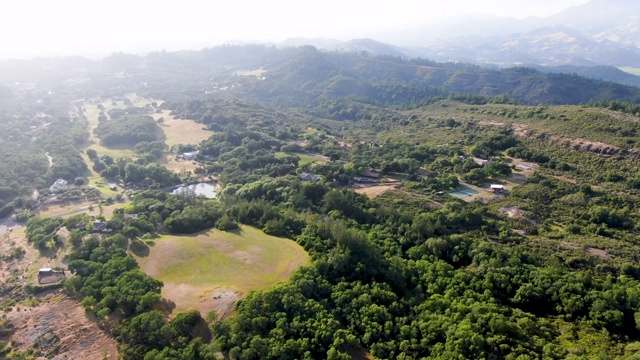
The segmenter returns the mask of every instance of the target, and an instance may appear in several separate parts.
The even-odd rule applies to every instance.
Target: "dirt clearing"
[[[521,210],[517,207],[513,206],[514,207],[503,207],[499,209],[499,213],[504,214],[505,214],[510,218],[521,218],[522,214]]]
[[[604,258],[608,258],[612,257],[607,251],[600,249],[588,247],[587,250],[587,251],[589,254]]]
[[[55,292],[45,296],[42,303],[35,307],[15,307],[6,315],[17,329],[10,339],[15,341],[15,347],[22,350],[30,348],[37,348],[49,359],[117,359],[117,349],[115,340],[111,338],[92,321],[88,318],[82,306],[76,301],[69,299],[60,292]]]
[[[374,198],[383,194],[389,191],[394,191],[396,186],[394,185],[381,185],[377,186],[374,186],[362,187],[355,190],[355,192],[362,194],[364,194],[371,198]]]
[[[168,169],[180,175],[192,173],[200,166],[197,162],[193,161],[185,160],[181,159],[177,159],[175,154],[168,153],[164,155],[163,159],[157,161]]]
[[[206,314],[211,311],[215,311],[218,315],[218,319],[225,320],[233,311],[235,303],[244,295],[241,293],[224,287],[220,287],[204,293],[201,300],[198,308],[202,314]]]

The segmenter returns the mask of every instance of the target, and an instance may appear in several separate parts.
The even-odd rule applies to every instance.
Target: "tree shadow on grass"
[[[161,302],[158,306],[160,311],[166,314],[170,314],[175,310],[176,306],[176,304],[171,300],[166,298],[162,298]]]
[[[228,230],[225,232],[231,233],[238,236],[243,236],[244,232],[242,228],[241,227],[237,227],[237,228],[229,230]]]
[[[142,241],[138,240],[132,240],[130,246],[130,251],[134,253],[136,256],[141,257],[146,257],[150,254],[150,250],[149,246]]]

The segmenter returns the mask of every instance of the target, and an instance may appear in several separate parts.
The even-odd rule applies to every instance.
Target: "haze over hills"
[[[635,1],[623,0],[593,0],[583,5],[570,8],[550,17],[544,20],[549,24],[563,24],[568,27],[582,32],[592,37],[597,40],[609,40],[617,43],[636,47],[640,46],[640,3]]]
[[[543,18],[528,18],[520,20],[509,18],[479,16],[449,19],[446,23],[435,23],[419,28],[394,32],[380,33],[372,37],[383,42],[400,46],[372,46],[370,42],[352,41],[339,44],[326,40],[322,42],[314,41],[309,43],[323,49],[355,52],[370,51],[374,54],[396,55],[400,52],[409,58],[418,56],[440,61],[461,61],[479,63],[490,63],[505,66],[524,64],[563,65],[585,65],[635,66],[640,63],[640,28],[639,23],[640,3],[628,0],[606,1],[594,0],[582,5],[569,8],[555,15]]]
[[[329,98],[367,99],[372,103],[403,105],[419,102],[427,98],[459,93],[492,97],[505,95],[510,99],[523,104],[578,104],[592,101],[640,101],[639,77],[625,73],[610,67],[563,67],[534,69],[522,67],[499,69],[461,63],[445,63],[422,59],[406,59],[395,55],[375,55],[374,51],[382,52],[393,47],[367,40],[356,40],[345,44],[342,51],[322,51],[310,46],[276,48],[262,45],[222,46],[199,51],[157,52],[142,56],[116,53],[98,62],[82,58],[62,58],[51,61],[44,59],[0,62],[0,84],[26,83],[36,78],[54,84],[61,79],[79,84],[102,78],[110,82],[130,81],[133,75],[137,82],[150,87],[158,82],[158,74],[164,74],[169,78],[193,77],[206,79],[210,76],[221,75],[232,84],[247,82],[242,76],[237,76],[234,72],[259,71],[259,81],[250,81],[247,85],[255,91],[243,92],[243,87],[235,85],[225,91],[231,96],[244,96],[248,94],[255,99],[272,102],[305,102]],[[206,93],[217,87],[204,80],[184,91],[190,94]],[[349,45],[353,49],[364,44],[368,50],[345,50]]]

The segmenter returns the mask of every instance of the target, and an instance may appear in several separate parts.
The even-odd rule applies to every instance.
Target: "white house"
[[[62,179],[59,179],[55,181],[53,185],[49,188],[52,193],[56,193],[61,191],[65,189],[67,187],[68,183],[66,180]]]
[[[476,157],[474,157],[472,158],[475,163],[481,166],[485,166],[488,162],[488,160],[483,159]]]
[[[194,160],[196,159],[198,154],[199,154],[199,151],[194,151],[190,152],[186,152],[182,154],[182,157],[186,160]]]
[[[309,173],[301,173],[298,175],[302,181],[316,181],[320,180],[320,177],[316,175]]]

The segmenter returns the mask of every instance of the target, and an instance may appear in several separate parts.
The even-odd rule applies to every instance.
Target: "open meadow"
[[[197,145],[204,140],[208,139],[213,133],[211,130],[206,129],[205,125],[189,119],[178,119],[170,115],[170,110],[163,110],[162,112],[153,114],[154,119],[163,119],[160,125],[164,132],[166,137],[165,141],[169,148],[178,144],[188,144]]]
[[[164,282],[162,296],[175,304],[175,313],[195,308],[204,314],[215,309],[221,316],[231,310],[235,301],[252,290],[263,290],[288,279],[292,272],[309,261],[307,253],[297,244],[291,240],[270,236],[257,229],[242,225],[238,230],[231,232],[213,230],[189,236],[174,236],[164,235],[158,239],[148,249],[132,250],[142,269],[151,276]]]

